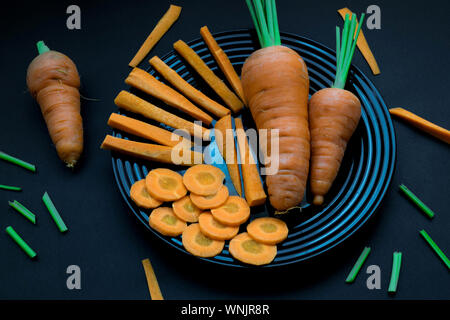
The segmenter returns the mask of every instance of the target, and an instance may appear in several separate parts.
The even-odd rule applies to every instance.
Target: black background
[[[423,227],[449,256],[450,252],[449,171],[449,146],[402,123],[395,121],[398,146],[397,167],[391,187],[380,209],[358,233],[334,250],[312,261],[283,268],[254,272],[230,269],[204,263],[174,250],[148,232],[129,212],[116,187],[112,171],[110,153],[99,149],[101,141],[110,130],[105,123],[109,114],[117,109],[112,102],[116,94],[126,86],[123,81],[129,71],[127,64],[156,22],[168,8],[169,1],[125,1],[55,2],[17,2],[7,5],[2,4],[0,67],[1,117],[0,150],[37,164],[36,174],[0,161],[0,183],[23,186],[22,193],[0,191],[0,299],[147,299],[149,295],[140,259],[150,258],[157,274],[163,294],[168,299],[393,299],[387,293],[393,250],[403,251],[403,262],[396,299],[450,299],[449,272],[421,238],[418,232]],[[382,13],[381,30],[363,30],[383,72],[371,78],[389,106],[402,106],[440,125],[449,127],[448,75],[450,71],[450,23],[448,17],[450,6],[444,1],[279,1],[277,5],[281,31],[290,32],[309,37],[330,47],[335,47],[335,25],[343,23],[335,10],[347,6],[357,12],[364,12],[369,4],[379,4]],[[101,101],[81,101],[85,132],[85,149],[81,166],[72,173],[57,158],[38,106],[27,92],[25,77],[27,66],[37,53],[35,43],[42,39],[51,48],[67,54],[76,62],[82,81],[81,95]],[[183,8],[180,18],[150,54],[165,55],[179,38],[188,41],[199,37],[199,28],[206,24],[212,32],[252,27],[245,1],[177,1]],[[398,192],[397,185],[404,182],[438,214],[431,222]],[[60,234],[40,200],[44,191],[48,191],[69,228],[66,234]],[[39,254],[35,262],[30,260],[12,241],[3,230],[11,224]],[[372,252],[354,284],[347,285],[344,280],[365,244],[372,247]],[[37,214],[37,225],[33,226],[9,208],[7,200],[19,200]],[[68,290],[66,286],[66,267],[73,264],[79,265],[82,273],[82,290]],[[66,7],[77,3],[81,8],[82,30],[66,29]],[[367,290],[365,268],[373,263],[381,267],[381,290]],[[353,60],[367,75],[372,73],[358,51]],[[145,59],[142,68],[149,66]]]

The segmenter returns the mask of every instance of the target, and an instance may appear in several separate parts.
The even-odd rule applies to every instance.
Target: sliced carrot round
[[[186,187],[189,191],[198,195],[204,196],[213,195],[217,193],[223,184],[223,181],[225,177],[224,173],[219,169],[211,165],[201,164],[190,167],[186,172],[183,177],[183,182]]]
[[[196,222],[198,221],[201,210],[193,204],[189,196],[186,196],[172,203],[172,207],[175,214],[178,218],[184,221],[189,222]]]
[[[233,238],[239,232],[239,227],[234,227],[225,225],[219,222],[213,217],[211,213],[206,212],[199,215],[199,226],[202,233],[212,239],[219,240],[228,240]]]
[[[199,208],[203,210],[216,208],[220,206],[225,203],[225,202],[228,198],[229,194],[228,188],[224,185],[222,185],[222,186],[216,194],[211,195],[207,196],[203,196],[192,193],[190,195],[191,201]]]
[[[160,233],[167,236],[177,236],[183,233],[187,226],[186,222],[181,220],[177,218],[172,209],[168,207],[160,207],[153,210],[149,217],[149,225]]]
[[[221,206],[217,208],[210,210],[214,218],[223,224],[231,226],[238,226],[243,223],[249,218],[250,214],[250,208],[247,203],[244,199],[238,196],[230,196],[225,203]]]
[[[143,208],[147,209],[151,208],[155,208],[161,205],[163,203],[162,202],[154,198],[147,192],[145,184],[145,179],[141,179],[143,180],[136,181],[132,186],[130,189],[130,197],[135,204],[140,207]]]
[[[247,231],[250,237],[254,239],[259,242],[270,245],[274,245],[281,242],[286,239],[288,234],[288,230],[287,226],[285,222],[279,219],[271,217],[261,217],[263,218],[258,218],[250,222],[247,226]]]
[[[249,236],[247,232],[244,232],[234,237],[230,242],[229,246],[229,250],[232,256],[238,260],[245,263],[255,265],[263,265],[272,262],[275,257],[277,253],[277,247],[274,245],[267,245],[256,241]]]
[[[162,168],[157,168],[159,169],[154,169],[149,172],[145,180],[146,184],[146,189],[150,195],[158,200],[163,201],[174,201],[180,199],[186,195],[187,191],[183,183],[182,176],[176,172],[168,169]]]
[[[220,253],[223,249],[224,245],[224,241],[215,240],[208,237],[204,235],[201,231],[198,223],[196,223],[188,226],[183,232],[182,237],[182,241],[183,245],[187,251],[196,256],[203,257],[212,257]]]

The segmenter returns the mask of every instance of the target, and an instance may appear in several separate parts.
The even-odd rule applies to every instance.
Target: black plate
[[[290,232],[288,238],[278,246],[278,253],[274,261],[265,267],[281,266],[309,259],[334,247],[350,236],[363,225],[379,206],[390,183],[395,166],[396,150],[394,129],[386,106],[378,91],[367,77],[357,68],[352,65],[348,79],[347,88],[358,96],[362,104],[362,117],[358,128],[350,141],[338,176],[326,199],[326,205],[318,208],[308,204],[309,195],[302,204],[302,212],[290,213],[287,220]],[[310,80],[310,94],[331,85],[335,74],[335,52],[316,42],[293,34],[281,33],[282,44],[298,52],[307,64]],[[133,214],[150,230],[161,239],[177,249],[189,254],[182,246],[181,237],[174,238],[162,236],[148,226],[148,216],[150,212],[141,210],[134,205],[129,197],[129,189],[135,181],[144,178],[150,169],[161,165],[146,162],[113,153],[112,158],[113,170],[121,193]],[[239,73],[246,58],[259,47],[256,35],[251,30],[238,30],[214,34],[215,38]],[[184,62],[173,50],[162,59],[186,80],[216,100],[221,101]],[[188,43],[217,74],[224,78],[201,38]],[[237,267],[246,266],[230,256],[227,244],[222,253],[214,258],[202,259],[210,262]],[[252,208],[252,218],[267,214],[267,208]],[[162,103],[140,93],[134,92],[160,106]],[[243,114],[244,121],[249,125],[251,118],[248,114]],[[113,135],[128,138],[126,134],[115,131]],[[150,73],[157,75],[151,68]]]

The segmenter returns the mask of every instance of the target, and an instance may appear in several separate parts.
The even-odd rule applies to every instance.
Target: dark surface
[[[396,299],[449,299],[449,272],[420,237],[418,231],[424,227],[446,254],[450,255],[448,200],[450,160],[448,146],[397,121],[398,161],[393,183],[381,208],[363,229],[337,249],[309,263],[261,272],[225,269],[179,254],[151,234],[129,214],[115,184],[109,153],[98,149],[105,134],[111,130],[106,126],[107,117],[115,108],[113,100],[119,90],[126,87],[123,80],[129,71],[127,64],[149,31],[168,7],[167,1],[129,1],[119,3],[105,2],[80,3],[82,14],[82,30],[72,31],[65,29],[66,7],[71,3],[45,4],[40,2],[18,3],[13,7],[4,6],[1,22],[2,48],[0,52],[2,100],[1,133],[1,150],[37,164],[38,172],[34,174],[6,163],[0,162],[0,183],[23,186],[23,193],[0,191],[0,201],[3,207],[0,222],[1,229],[11,224],[38,253],[37,261],[33,261],[20,251],[4,231],[0,231],[0,299],[147,299],[148,291],[140,260],[149,257],[156,271],[164,296],[169,299],[221,299],[236,298],[313,299],[390,299],[387,293],[393,250],[403,251],[403,263]],[[389,106],[402,106],[436,123],[448,127],[450,112],[446,95],[448,88],[450,33],[447,2],[430,1],[378,1],[382,14],[382,30],[364,31],[382,70],[382,75],[371,78]],[[42,39],[51,47],[72,57],[81,75],[83,96],[102,100],[82,102],[86,144],[82,164],[74,173],[66,169],[57,157],[38,107],[26,91],[25,76],[27,66],[36,54],[35,42]],[[151,53],[161,55],[171,50],[171,44],[180,38],[187,41],[198,37],[200,26],[208,25],[212,32],[251,27],[251,22],[244,1],[178,1],[184,7],[180,19]],[[306,36],[333,48],[335,44],[334,25],[343,23],[335,11],[346,5],[357,12],[364,11],[372,2],[332,1],[296,2],[278,0],[280,30]],[[363,269],[353,285],[346,285],[344,280],[365,244],[373,248],[365,267],[375,263],[381,267],[381,290],[368,290],[365,284],[367,277]],[[438,214],[432,221],[425,217],[396,190],[399,183],[405,183]],[[45,190],[49,192],[69,228],[66,234],[60,234],[40,200]],[[9,208],[7,200],[19,200],[37,214],[37,225],[33,226]],[[66,289],[66,267],[72,264],[79,265],[82,271],[82,290]],[[370,69],[357,52],[353,62],[369,75]]]

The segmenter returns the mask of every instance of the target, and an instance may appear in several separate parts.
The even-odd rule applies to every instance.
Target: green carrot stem
[[[274,33],[273,15],[272,8],[271,0],[266,0],[265,5],[267,17],[267,22],[269,34],[272,42],[273,43],[275,42]]]
[[[5,229],[7,233],[19,246],[30,258],[34,258],[37,255],[35,251],[23,240],[11,226],[9,226]]]
[[[249,9],[250,14],[254,24],[261,47],[264,47],[264,43],[262,41],[262,36],[256,16],[253,6],[251,3],[251,0],[246,0],[247,5]]]
[[[272,12],[273,17],[274,35],[275,45],[281,45],[281,42],[279,28],[277,15],[276,4],[275,0],[271,0]]]
[[[36,170],[35,166],[31,164],[19,159],[9,155],[5,153],[0,151],[0,159],[7,161],[14,164],[22,167],[33,172],[37,171]]]
[[[37,47],[39,54],[45,53],[46,52],[51,50],[45,45],[44,41],[40,40],[42,41],[38,41],[36,45],[37,45]]]
[[[398,283],[401,265],[402,257],[402,253],[400,252],[394,252],[393,255],[393,263],[392,268],[390,281],[388,289],[389,294],[390,293],[394,293],[396,292]]]
[[[34,214],[24,206],[20,203],[18,201],[14,200],[14,202],[9,202],[9,205],[13,208],[23,216],[27,219],[34,224],[36,223],[36,218]]]
[[[4,185],[0,185],[0,189],[14,191],[20,191],[23,190],[19,187]]]
[[[340,55],[340,29],[337,25],[336,27],[336,75],[339,74],[340,64],[339,65]]]
[[[369,247],[365,247],[361,254],[354,265],[345,281],[346,283],[350,283],[354,282],[355,279],[361,268],[368,256],[371,251],[371,248]]]
[[[421,230],[420,233],[421,235],[429,245],[435,252],[444,263],[447,267],[449,270],[450,268],[450,260],[432,239],[427,233],[425,230]]]
[[[60,232],[64,232],[68,230],[58,211],[54,205],[47,192],[46,191],[42,199],[57,226],[60,231]]]
[[[430,218],[430,219],[434,217],[434,212],[424,203],[412,192],[404,185],[403,184],[399,186],[399,188],[415,205]]]
[[[267,23],[265,17],[264,10],[262,6],[262,1],[260,0],[253,0],[256,10],[257,18],[259,22],[264,40],[265,45],[266,47],[271,45],[271,41]]]
[[[262,48],[281,44],[277,16],[276,11],[275,0],[246,0],[247,5],[249,9],[258,37],[258,38]]]

